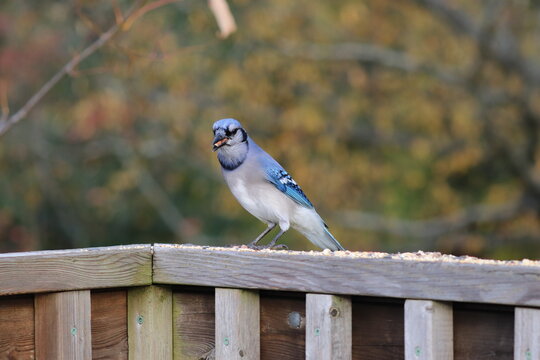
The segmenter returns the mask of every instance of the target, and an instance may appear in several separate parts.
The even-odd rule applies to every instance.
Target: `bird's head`
[[[226,147],[232,148],[240,144],[246,143],[248,136],[246,132],[242,127],[239,121],[231,118],[228,118],[219,120],[214,123],[213,128],[214,138],[212,143],[213,145],[213,151]]]

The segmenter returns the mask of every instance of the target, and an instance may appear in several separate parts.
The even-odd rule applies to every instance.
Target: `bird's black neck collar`
[[[239,144],[234,145],[234,147],[226,145],[219,149],[217,157],[223,169],[230,171],[234,170],[243,164],[247,156],[249,145],[247,139]]]

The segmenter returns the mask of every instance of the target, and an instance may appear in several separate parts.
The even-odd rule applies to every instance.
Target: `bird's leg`
[[[287,230],[280,229],[280,230],[277,235],[273,238],[271,242],[267,244],[264,248],[270,248],[268,249],[277,248],[283,248],[287,249],[287,246],[282,244],[277,246],[275,245],[277,241]]]
[[[247,246],[251,248],[256,247],[256,244],[273,229],[276,225],[275,223],[269,223],[268,226],[257,238],[247,245]]]

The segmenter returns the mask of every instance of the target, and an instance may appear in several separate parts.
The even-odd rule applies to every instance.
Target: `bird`
[[[263,222],[267,224],[267,228],[247,246],[254,249],[287,247],[283,245],[276,245],[277,240],[291,227],[301,233],[316,246],[334,251],[345,250],[330,232],[327,226],[303,191],[287,171],[272,157],[254,142],[238,120],[231,118],[227,118],[216,121],[213,125],[213,135],[212,150],[217,153],[217,158],[221,166],[222,175],[231,192],[244,209]],[[278,225],[280,230],[266,246],[257,245],[260,240],[273,230]]]

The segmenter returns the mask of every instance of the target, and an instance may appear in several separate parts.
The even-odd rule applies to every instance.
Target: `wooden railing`
[[[417,253],[392,255],[379,253],[259,251],[240,249],[156,244],[10,254],[0,255],[0,359],[196,359],[203,358],[230,359],[509,359],[540,360],[540,261],[504,262]]]

